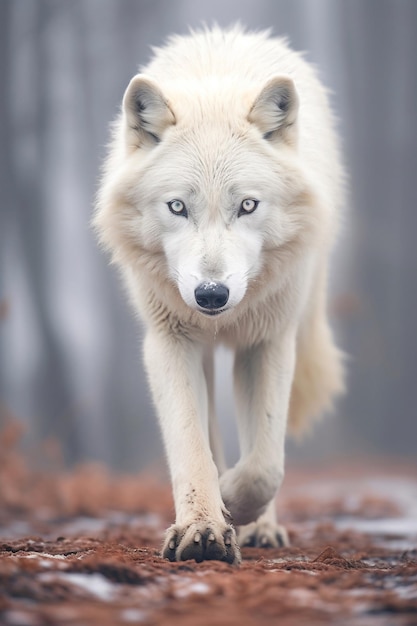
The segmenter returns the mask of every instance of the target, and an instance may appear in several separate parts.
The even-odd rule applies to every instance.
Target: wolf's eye
[[[167,203],[168,206],[170,211],[175,215],[184,216],[184,217],[188,217],[187,209],[186,208],[185,204],[181,201],[177,199],[176,199]]]
[[[257,207],[259,203],[259,201],[252,199],[248,198],[243,200],[240,206],[238,214],[238,217],[254,212]]]

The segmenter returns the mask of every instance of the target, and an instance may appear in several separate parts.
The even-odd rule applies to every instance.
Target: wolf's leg
[[[289,399],[294,370],[295,354],[295,331],[287,332],[282,336],[236,352],[234,368],[238,415],[238,427],[241,453],[241,457],[235,466],[224,473],[220,479],[221,491],[224,502],[231,513],[234,523],[241,525],[257,520],[265,511],[268,504],[273,498],[282,481],[284,472],[284,445]]]
[[[277,523],[274,498],[268,505],[266,511],[256,521],[244,526],[240,526],[238,530],[238,540],[241,547],[249,546],[250,547],[261,547],[265,548],[272,547],[282,547],[290,545],[287,532],[285,528]]]
[[[226,471],[226,463],[224,453],[215,406],[214,368],[214,356],[212,347],[206,347],[204,352],[203,365],[207,385],[208,407],[208,417],[209,435],[210,447],[212,451],[213,457],[220,475]]]
[[[224,520],[228,515],[221,497],[218,480],[218,472],[213,460],[209,444],[207,412],[208,408],[207,387],[203,367],[203,347],[186,338],[152,330],[146,336],[144,349],[145,361],[154,400],[159,416],[172,482],[177,522],[168,530],[163,549],[163,556],[171,560],[194,559],[198,561],[213,559],[236,563],[241,561],[234,528]]]

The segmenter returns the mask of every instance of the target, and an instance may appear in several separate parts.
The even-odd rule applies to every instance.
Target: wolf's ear
[[[128,137],[130,134],[129,143],[134,147],[139,147],[145,142],[149,144],[154,144],[159,142],[165,129],[169,126],[175,124],[175,117],[168,103],[156,83],[148,77],[142,74],[138,74],[130,81],[123,98],[123,111],[127,125]]]
[[[277,76],[269,80],[255,101],[251,109],[248,117],[249,121],[257,125],[266,140],[273,141],[283,140],[289,143],[295,142],[295,130],[298,108],[298,96],[293,82],[290,78]]]

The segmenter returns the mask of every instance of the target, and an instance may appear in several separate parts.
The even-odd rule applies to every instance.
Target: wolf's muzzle
[[[229,298],[229,290],[225,284],[208,281],[197,286],[194,293],[197,304],[208,312],[215,312],[215,311],[223,308],[226,304]]]

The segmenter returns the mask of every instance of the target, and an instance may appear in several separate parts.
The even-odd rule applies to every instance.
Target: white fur
[[[121,270],[132,301],[146,323],[145,362],[167,452],[176,506],[176,523],[168,532],[163,554],[171,559],[218,558],[237,563],[240,557],[233,528],[229,524],[229,510],[235,524],[271,521],[272,500],[283,478],[286,420],[296,431],[305,427],[311,418],[330,406],[333,396],[343,389],[341,357],[333,342],[326,315],[327,266],[343,199],[343,174],[327,96],[311,67],[282,40],[269,38],[267,33],[244,33],[239,27],[226,31],[215,29],[170,39],[166,47],[154,50],[154,59],[131,82],[125,94],[122,111],[116,123],[99,193],[94,223],[101,241]],[[235,378],[241,458],[234,468],[225,470],[214,414],[212,352],[217,342],[223,342],[235,351]],[[230,290],[226,310],[215,317],[202,313],[193,292],[201,282],[224,283]],[[260,202],[252,214],[238,216],[239,206],[246,197]],[[167,204],[177,198],[187,207],[188,217],[172,214]]]

